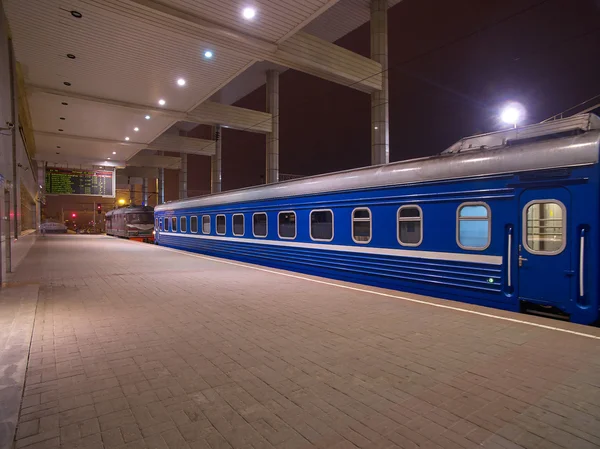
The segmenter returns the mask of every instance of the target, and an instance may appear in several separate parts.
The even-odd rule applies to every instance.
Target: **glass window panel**
[[[292,239],[296,237],[296,214],[293,212],[283,212],[278,215],[279,236],[282,238],[292,238]]]
[[[211,220],[209,215],[206,215],[202,216],[202,232],[205,234],[210,234],[211,230]]]
[[[187,232],[187,217],[183,216],[181,217],[180,218],[180,232],[184,233]]]
[[[217,215],[216,218],[216,233],[222,235],[226,234],[226,219],[224,215]]]
[[[461,217],[482,217],[487,218],[488,214],[488,210],[485,206],[481,205],[470,205],[468,206],[464,206],[460,208],[459,215]]]
[[[258,237],[267,237],[267,217],[266,213],[257,213],[253,215],[253,234]]]
[[[484,248],[488,245],[489,231],[489,225],[488,220],[461,220],[459,223],[459,241],[462,246],[472,248]]]
[[[401,218],[420,218],[420,209],[416,207],[403,207],[400,209],[399,216]]]
[[[177,219],[176,217],[172,217],[171,222],[171,231],[173,232],[177,232]]]
[[[563,248],[563,242],[565,238],[563,226],[563,209],[558,203],[550,202],[544,203],[536,203],[529,206],[526,213],[526,244],[532,251],[553,253],[559,251]]]
[[[190,217],[190,229],[191,233],[197,233],[198,231],[198,220],[197,216],[194,216]]]
[[[370,211],[367,209],[357,209],[353,211],[353,221],[352,226],[353,238],[356,242],[361,243],[366,243],[370,241],[371,237],[371,226]]]
[[[411,245],[418,245],[421,240],[421,221],[401,221],[399,224],[399,239],[402,244]]]
[[[241,214],[235,214],[232,219],[233,225],[233,234],[237,236],[243,236],[244,234],[244,216]]]
[[[331,211],[312,211],[310,215],[311,227],[310,231],[312,239],[317,240],[331,240],[333,237],[333,215]]]

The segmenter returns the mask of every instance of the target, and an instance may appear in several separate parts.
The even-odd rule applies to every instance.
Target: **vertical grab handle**
[[[507,242],[508,240],[507,259],[507,285],[508,287],[512,287],[512,236],[513,230],[512,226],[509,226],[507,230],[508,231]]]
[[[585,229],[581,229],[580,234],[580,243],[579,266],[579,293],[580,297],[584,297],[584,265],[585,257],[584,259],[585,243]]]

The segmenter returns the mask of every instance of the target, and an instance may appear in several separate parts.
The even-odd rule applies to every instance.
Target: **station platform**
[[[0,293],[0,322],[3,326],[0,361],[0,431],[12,446],[12,430],[19,420],[13,445],[18,449],[83,448],[87,449],[324,448],[445,448],[560,448],[583,449],[600,447],[600,329],[558,321],[282,271],[102,236],[68,235],[39,237]]]

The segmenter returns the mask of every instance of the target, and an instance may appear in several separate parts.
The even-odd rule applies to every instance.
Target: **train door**
[[[519,289],[519,299],[525,301],[546,305],[552,305],[566,311],[569,307],[572,291],[573,273],[571,263],[571,248],[572,242],[568,241],[569,212],[571,199],[570,192],[563,188],[550,188],[546,189],[527,189],[520,195],[520,238],[518,244]]]

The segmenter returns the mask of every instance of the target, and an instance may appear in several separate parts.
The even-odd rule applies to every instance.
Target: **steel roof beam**
[[[169,109],[137,104],[111,99],[97,97],[34,85],[28,85],[28,91],[85,101],[147,113],[149,112],[171,118],[177,121],[184,121],[201,124],[225,126],[229,128],[261,133],[271,132],[272,126],[272,114],[206,101],[189,113]]]

